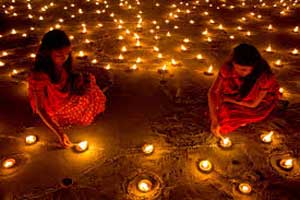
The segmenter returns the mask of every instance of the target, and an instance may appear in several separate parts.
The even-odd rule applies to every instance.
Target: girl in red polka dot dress
[[[68,137],[63,131],[63,127],[71,125],[88,125],[92,123],[94,117],[105,110],[106,97],[96,84],[95,77],[91,74],[75,74],[72,70],[71,45],[67,35],[62,30],[52,30],[44,35],[43,39],[38,51],[34,67],[31,72],[29,78],[29,100],[34,113],[38,114],[46,125],[59,137],[60,142],[64,148],[66,148],[72,145]]]

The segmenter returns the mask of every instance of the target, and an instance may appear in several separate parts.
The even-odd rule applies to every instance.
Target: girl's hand
[[[220,125],[215,121],[214,120],[211,124],[211,131],[216,137],[220,138],[221,137],[220,130]]]
[[[72,142],[71,142],[66,134],[62,134],[61,139],[60,137],[60,141],[61,145],[65,148],[68,148],[72,146],[73,145]]]

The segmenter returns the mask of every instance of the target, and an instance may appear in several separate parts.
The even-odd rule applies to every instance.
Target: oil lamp
[[[171,36],[170,32],[167,32],[166,36],[169,37]]]
[[[279,91],[282,95],[284,92],[284,88],[280,87],[279,90]]]
[[[225,148],[229,148],[233,145],[232,144],[231,140],[227,137],[225,138],[221,138],[220,142],[219,143],[221,147]]]
[[[174,66],[178,64],[176,60],[174,59],[171,60],[172,65],[174,65]]]
[[[152,190],[152,185],[153,185],[151,181],[148,179],[143,179],[139,181],[137,187],[138,185],[138,189],[142,192],[146,193]]]
[[[34,135],[28,135],[27,137],[26,135],[25,142],[25,143],[29,145],[33,144],[37,142],[37,137]]]
[[[294,33],[298,33],[299,31],[299,27],[297,25],[293,30]]]
[[[122,52],[126,52],[127,50],[126,46],[123,46],[121,50]]]
[[[244,194],[250,194],[252,190],[252,188],[250,184],[248,183],[240,183],[238,187],[240,192]]]
[[[212,169],[212,163],[208,160],[203,160],[199,162],[199,167],[201,171],[206,172],[210,172]]]
[[[10,168],[11,168],[16,164],[16,160],[13,158],[7,158],[9,159],[5,159],[2,164],[3,167],[7,169]]]
[[[142,151],[147,155],[149,155],[153,153],[154,149],[154,145],[152,144],[144,144],[142,147]]]
[[[260,137],[263,142],[266,143],[271,143],[272,141],[272,137],[274,133],[275,132],[271,131],[270,132],[266,134],[262,134]]]
[[[123,60],[124,58],[122,54],[120,54],[118,58],[119,60]]]
[[[79,143],[75,146],[76,151],[81,152],[83,152],[87,150],[88,148],[88,141],[83,141]]]
[[[16,34],[18,32],[14,29],[12,29],[11,34]]]
[[[118,40],[123,40],[124,38],[121,34],[118,38]]]
[[[141,58],[139,56],[136,60],[136,63],[141,63]]]
[[[183,45],[181,45],[181,51],[187,51],[187,48]]]
[[[208,70],[203,73],[206,75],[213,75],[213,67],[211,64],[208,69],[206,69]]]
[[[90,62],[93,64],[97,64],[98,60],[97,62],[97,59],[94,59]]]
[[[106,70],[110,70],[111,68],[110,64],[107,64],[105,67]]]
[[[266,52],[272,52],[272,49],[270,44],[266,49]]]
[[[287,159],[283,159],[279,161],[279,165],[282,169],[287,170],[291,170],[293,167],[293,159],[289,158]]]
[[[1,61],[0,62],[0,67],[6,66],[5,65],[5,63]]]
[[[292,52],[293,55],[298,55],[299,53],[298,49],[295,48]]]
[[[282,67],[283,66],[281,60],[279,59],[275,61],[275,66],[280,67]]]
[[[196,58],[199,60],[203,59],[203,56],[200,54],[198,54]]]
[[[271,24],[268,26],[268,30],[271,31],[273,30],[273,26]]]
[[[131,70],[137,70],[137,65],[135,64],[133,64],[131,68]]]

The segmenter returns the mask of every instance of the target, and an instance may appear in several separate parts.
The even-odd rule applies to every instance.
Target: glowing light
[[[122,54],[120,54],[118,58],[119,60],[123,60],[124,58]]]
[[[93,59],[92,62],[92,64],[97,64],[98,60],[97,62],[97,59]]]
[[[83,51],[80,51],[78,55],[80,57],[84,57],[85,55]]]
[[[16,160],[12,158],[7,158],[9,159],[5,159],[3,162],[2,166],[7,169],[10,168],[11,168],[16,164]]]
[[[239,185],[239,189],[241,193],[246,194],[250,194],[252,190],[252,188],[250,184],[246,183],[240,183]]]
[[[299,31],[299,27],[297,25],[293,30],[294,33],[298,33]]]
[[[110,70],[111,68],[110,64],[107,64],[105,67],[106,70]]]
[[[152,182],[150,180],[146,179],[143,179],[139,181],[138,184],[138,189],[142,192],[146,192],[144,193],[151,191],[152,187]]]
[[[293,55],[298,55],[299,53],[298,49],[295,48],[292,52]]]
[[[199,167],[201,171],[206,172],[210,172],[212,169],[212,163],[210,161],[206,160],[203,160],[199,162]]]
[[[187,51],[187,48],[183,45],[181,45],[181,51]]]
[[[198,54],[197,57],[198,60],[204,59],[203,58],[202,54]]]
[[[136,60],[136,63],[141,63],[141,58],[139,56]]]
[[[5,65],[5,63],[1,61],[0,62],[0,67],[6,66]]]
[[[230,139],[228,138],[223,138],[222,140],[221,138],[219,145],[220,143],[220,146],[224,148],[228,148],[232,146],[232,143]]]
[[[290,159],[282,159],[279,163],[280,167],[281,167],[286,170],[289,170],[293,168],[293,159],[289,158]]]
[[[14,29],[12,29],[11,34],[16,34],[18,32]]]
[[[132,70],[136,70],[137,68],[137,64],[133,64],[131,68]]]
[[[270,132],[266,134],[262,134],[260,137],[263,142],[266,143],[271,143],[272,141],[272,137],[274,133],[275,132],[271,131]]]
[[[25,142],[25,143],[29,145],[33,144],[37,142],[37,137],[34,135],[28,135],[27,137],[26,135]]]
[[[146,154],[148,155],[153,153],[154,149],[154,145],[152,144],[144,144],[142,148],[142,151]]]
[[[275,65],[279,67],[282,66],[282,63],[280,59],[279,59],[275,61]]]
[[[78,143],[75,148],[76,148],[77,151],[80,152],[86,151],[88,148],[88,141],[83,141],[79,143]]]
[[[126,46],[123,46],[121,50],[122,52],[126,52],[127,50]]]
[[[270,44],[266,49],[266,52],[272,52],[272,48]]]

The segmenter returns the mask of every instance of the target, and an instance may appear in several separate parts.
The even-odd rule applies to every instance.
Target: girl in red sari
[[[57,135],[62,146],[66,148],[72,145],[68,137],[63,131],[63,127],[73,125],[90,125],[95,116],[105,110],[106,97],[96,84],[96,81],[94,76],[90,74],[77,74],[72,71],[71,44],[65,32],[58,30],[54,30],[45,34],[43,38],[37,54],[34,67],[31,72],[29,78],[29,100],[34,113],[38,114],[45,124]]]
[[[209,108],[211,123],[211,132],[218,137],[222,135],[227,134],[242,126],[265,119],[273,109],[278,101],[280,96],[279,90],[279,86],[267,62],[263,59],[258,51],[254,46],[247,44],[241,44],[234,48],[233,52],[228,62],[227,62],[221,67],[217,78],[212,85],[208,94]]]

